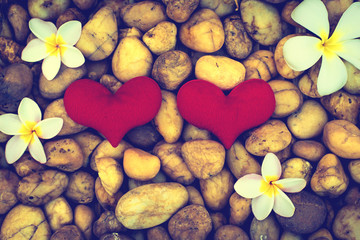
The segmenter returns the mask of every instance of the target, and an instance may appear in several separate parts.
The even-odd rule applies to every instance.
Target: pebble
[[[66,138],[62,139],[49,141],[44,144],[44,148],[47,159],[46,165],[50,167],[55,167],[63,171],[72,172],[76,171],[83,166],[84,160],[84,156],[81,149],[80,145],[76,141],[71,138]]]
[[[207,179],[218,174],[223,168],[225,160],[225,148],[219,142],[211,140],[193,140],[184,143],[181,148],[181,154],[184,160],[190,171],[196,178],[203,179]]]
[[[42,73],[39,80],[39,90],[41,95],[46,98],[51,99],[57,99],[63,97],[65,91],[69,85],[75,81],[84,77],[87,72],[85,65],[83,65],[77,68],[69,68],[64,65],[62,65],[58,73],[54,79],[50,81],[46,79],[44,75]]]
[[[55,100],[49,104],[46,108],[44,112],[44,119],[56,117],[59,117],[63,119],[63,126],[61,130],[58,134],[58,136],[62,136],[67,135],[78,133],[86,129],[87,129],[87,127],[77,123],[70,118],[67,113],[65,109],[63,98],[58,98],[60,99]]]
[[[188,201],[188,193],[185,187],[180,184],[172,182],[168,182],[166,183],[156,183],[148,184],[132,189],[123,195],[118,202],[115,210],[115,214],[118,220],[128,229],[144,229],[159,225],[166,221],[176,212],[184,206],[185,206]]]
[[[118,29],[116,17],[112,9],[108,7],[103,7],[83,26],[80,38],[75,46],[81,51],[86,58],[92,61],[97,61],[102,60],[108,57],[114,50],[118,41]]]
[[[198,59],[195,66],[195,74],[196,78],[208,81],[214,84],[223,90],[228,90],[232,89],[240,83],[244,81],[245,77],[245,69],[244,65],[240,62],[224,56],[218,56],[206,55]],[[212,69],[212,71],[208,71],[208,69]]]
[[[46,240],[50,239],[51,233],[50,227],[41,208],[35,207],[19,204],[9,211],[4,220],[1,227],[1,235],[2,239],[31,239]]]
[[[276,215],[277,220],[284,229],[294,233],[301,234],[308,234],[313,232],[320,228],[321,225],[325,222],[327,213],[327,209],[323,200],[318,196],[303,190],[298,193],[287,194],[293,203],[295,207],[295,212],[293,216],[289,218]],[[308,220],[311,219],[311,221]]]
[[[315,172],[311,178],[311,187],[314,192],[320,196],[338,197],[339,196],[346,191],[349,183],[349,180],[345,173],[340,160],[336,155],[332,154],[327,154],[320,160],[318,164]]]
[[[123,161],[124,170],[127,176],[136,180],[142,181],[146,181],[151,179],[155,177],[160,170],[161,165],[160,160],[157,156],[151,154],[138,148],[129,148],[124,152],[124,156]]]

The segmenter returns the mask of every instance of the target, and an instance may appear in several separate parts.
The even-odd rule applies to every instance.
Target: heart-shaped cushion
[[[179,90],[177,97],[177,103],[179,111],[183,118],[196,127],[208,130],[218,137],[227,150],[230,148],[238,136],[245,131],[261,124],[268,120],[274,111],[275,107],[275,99],[274,94],[269,84],[262,80],[258,79],[253,79],[242,82],[238,85],[226,96],[222,90],[212,83],[202,80],[192,80],[183,85]]]
[[[78,80],[71,84],[67,89],[64,96],[64,101],[65,109],[70,118],[76,122],[85,126],[93,128],[97,130],[106,137],[113,147],[117,146],[128,131],[133,128],[144,124],[152,120],[159,110],[162,100],[161,91],[157,83],[149,77],[137,77],[128,81],[121,86],[114,95],[103,85],[95,81],[88,79],[84,79]]]

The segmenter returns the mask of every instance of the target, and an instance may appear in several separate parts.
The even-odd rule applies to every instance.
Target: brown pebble
[[[284,217],[276,215],[278,221],[283,228],[294,233],[302,234],[306,234],[311,233],[315,231],[320,228],[326,219],[327,211],[324,201],[318,196],[305,191],[300,192],[292,194],[288,194],[288,196],[294,204],[295,208],[295,212],[293,216],[289,218]]]
[[[62,240],[66,239],[77,240],[84,240],[84,238],[81,232],[77,226],[73,225],[67,225],[59,229],[51,236],[50,240]]]

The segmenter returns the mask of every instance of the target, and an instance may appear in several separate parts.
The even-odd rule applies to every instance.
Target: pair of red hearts
[[[225,147],[229,149],[238,136],[246,130],[264,123],[272,114],[275,108],[275,99],[272,89],[264,80],[253,79],[240,83],[227,96],[215,85],[203,80],[193,80],[188,82],[181,87],[177,95],[177,103],[179,111],[183,118],[197,127],[208,130],[218,137]],[[125,83],[114,95],[101,84],[89,79],[77,80],[68,87],[64,96],[64,104],[69,117],[78,123],[95,129],[105,136],[112,146],[116,147],[127,132],[134,127],[142,125],[152,120],[160,108],[162,99],[160,88],[155,81],[147,77],[137,77]]]

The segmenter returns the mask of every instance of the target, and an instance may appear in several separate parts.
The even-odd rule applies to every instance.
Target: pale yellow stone
[[[339,196],[346,191],[349,183],[349,180],[345,173],[341,163],[339,159],[336,155],[332,154],[327,154],[320,160],[317,166],[316,170],[311,179],[311,187],[314,192],[319,195],[322,196],[338,197]]]
[[[244,65],[240,62],[224,56],[219,56],[205,55],[199,59],[196,63],[195,68],[195,74],[196,78],[208,81],[214,84],[223,90],[228,90],[233,88],[240,83],[244,81],[245,77],[245,69]],[[211,69],[211,71],[208,70]]]
[[[187,142],[182,145],[181,150],[181,154],[184,160],[190,171],[196,178],[203,179],[207,179],[214,176],[219,173],[223,168],[225,160],[225,149],[222,144],[216,141],[210,140],[193,140]]]
[[[230,197],[233,192],[234,188],[234,179],[231,173],[225,168],[215,176],[205,179],[200,179],[199,182],[202,195],[207,207],[214,211],[220,210],[224,208],[228,202]]]
[[[160,163],[160,159],[156,156],[137,148],[128,148],[124,153],[123,164],[124,170],[127,176],[136,180],[145,181],[149,180],[155,177],[158,172],[159,172],[161,164]]]
[[[44,207],[45,213],[52,231],[55,231],[66,225],[71,224],[73,220],[73,213],[72,209],[67,201],[64,197],[59,197],[47,203]]]
[[[265,156],[268,152],[276,153],[281,151],[287,148],[290,144],[292,140],[292,136],[286,125],[282,121],[278,120],[269,120],[251,132],[250,136],[246,139],[245,146],[246,150],[250,153],[257,156]]]
[[[183,119],[180,114],[177,107],[176,96],[174,93],[168,91],[162,90],[162,101],[161,106],[157,114],[154,119],[155,126],[158,131],[164,138],[167,143],[174,143],[180,138],[183,126]]]
[[[116,46],[118,39],[118,30],[116,17],[112,9],[108,7],[103,7],[83,26],[81,36],[79,40],[75,46],[83,53],[86,58],[93,61],[97,61],[102,60],[108,57],[114,50]]]
[[[142,38],[143,41],[147,46],[154,54],[159,55],[166,52],[174,49],[176,44],[177,36],[177,29],[175,24],[171,22],[165,21],[159,23],[144,34]]]
[[[225,35],[223,26],[221,21],[217,14],[212,10],[206,8],[196,11],[198,12],[194,13],[188,21],[181,25],[179,32],[179,37],[182,43],[187,47],[193,50],[200,52],[211,53],[219,50],[223,45],[225,41]]]
[[[133,189],[124,194],[119,200],[115,210],[115,214],[118,220],[128,229],[144,229],[159,225],[166,221],[176,212],[185,205],[187,204],[189,197],[188,192],[185,187],[178,183],[170,182],[158,183],[147,184]]]
[[[141,40],[136,37],[132,36],[121,39],[113,55],[112,62],[112,70],[116,78],[123,82],[125,82],[135,77],[142,76],[149,76],[152,70],[153,58],[151,53]]]
[[[297,138],[302,139],[309,139],[317,136],[321,134],[326,123],[327,123],[328,119],[326,110],[322,106],[321,104],[316,101],[312,100],[308,100],[303,103],[299,110],[290,115],[287,120],[287,125],[292,134]]]
[[[27,205],[19,204],[12,209],[6,216],[2,224],[1,229],[1,239],[29,239],[46,240],[50,239],[51,231],[49,225],[41,208],[28,206]]]
[[[108,157],[104,158],[99,158],[95,159],[96,165],[98,170],[98,174],[101,181],[102,185],[107,193],[112,196],[118,192],[123,182],[124,176],[123,177],[123,172],[121,166],[115,159]]]
[[[95,219],[95,214],[93,210],[89,207],[85,205],[79,205],[75,206],[74,213],[74,222],[77,227],[82,231],[86,239],[88,240],[92,239],[92,226]]]

